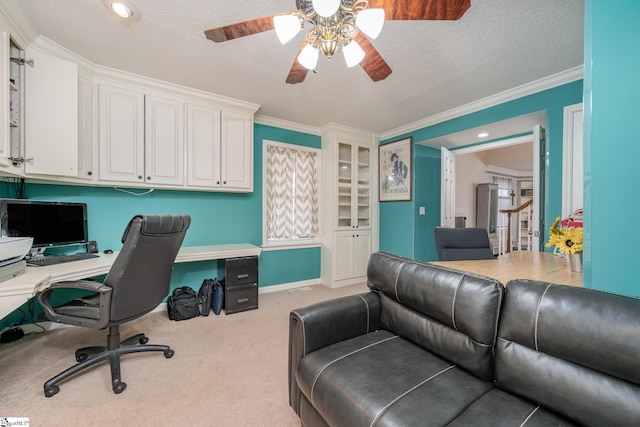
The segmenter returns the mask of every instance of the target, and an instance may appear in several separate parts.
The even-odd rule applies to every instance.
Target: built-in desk
[[[117,252],[110,254],[99,253],[97,258],[76,261],[48,266],[27,266],[25,273],[0,284],[0,320],[6,316],[33,296],[34,287],[38,284],[47,281],[54,283],[71,280],[77,280],[102,275],[108,272],[117,256]],[[182,247],[178,253],[175,262],[178,263],[211,260],[250,256],[258,256],[261,251],[260,247],[245,243],[232,244],[197,246]]]
[[[582,274],[571,271],[568,260],[561,256],[550,253],[544,252],[514,251],[489,260],[440,261],[433,263],[464,271],[468,271],[497,279],[505,285],[511,279],[529,279],[574,286],[582,286]]]

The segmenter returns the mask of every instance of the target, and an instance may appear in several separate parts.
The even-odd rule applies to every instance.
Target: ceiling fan
[[[330,59],[335,52],[342,51],[348,66],[360,65],[373,81],[383,80],[391,74],[392,70],[372,44],[367,36],[375,39],[379,33],[385,20],[456,20],[462,17],[470,5],[470,0],[296,0],[297,10],[258,18],[206,30],[205,34],[207,38],[215,42],[222,42],[275,29],[279,39],[284,44],[293,38],[308,23],[312,25],[312,29],[308,31],[288,74],[286,82],[292,84],[300,83],[304,80],[309,70],[314,70],[320,52]]]

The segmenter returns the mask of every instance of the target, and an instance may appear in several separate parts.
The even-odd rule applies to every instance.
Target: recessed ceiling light
[[[140,19],[140,14],[136,7],[128,0],[102,0],[103,4],[113,13],[119,17],[128,21],[135,21]]]
[[[480,138],[484,138],[490,135],[486,132],[482,132],[477,135]]]
[[[123,18],[128,18],[133,15],[131,9],[124,4],[119,2],[112,2],[111,5],[112,10],[119,16]]]

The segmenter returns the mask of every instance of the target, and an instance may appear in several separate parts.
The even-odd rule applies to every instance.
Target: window
[[[265,140],[263,148],[263,247],[281,247],[319,244],[319,180],[320,150],[296,145],[280,143]]]
[[[512,178],[497,176],[493,176],[493,183],[498,184],[498,211],[503,210],[508,210],[512,208],[512,197],[511,195],[513,191],[513,180]],[[497,225],[500,229],[502,227],[506,228],[507,224],[508,216],[505,214],[499,214],[498,217]]]

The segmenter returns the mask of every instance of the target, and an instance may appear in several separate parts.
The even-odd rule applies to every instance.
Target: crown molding
[[[365,138],[370,140],[375,138],[378,135],[374,132],[370,131],[347,126],[345,125],[334,123],[329,123],[321,128],[322,135],[328,135],[333,133],[343,135],[350,135],[354,137],[358,137]]]
[[[424,128],[498,105],[539,92],[579,80],[583,78],[584,74],[583,66],[579,66],[554,74],[532,82],[513,88],[465,105],[419,120],[379,134],[380,140],[388,139]]]
[[[12,28],[10,30],[13,36],[18,39],[21,44],[24,43],[24,46],[28,46],[38,37],[39,33],[37,29],[33,25],[24,12],[18,1],[14,0],[2,0],[0,3],[0,14],[2,14],[8,22]]]
[[[316,127],[294,122],[267,116],[260,114],[256,114],[254,118],[254,123],[285,129],[320,136],[321,134],[321,129]]]
[[[76,63],[83,72],[91,74],[95,72],[96,66],[94,63],[68,49],[45,37],[41,36],[37,36],[30,47],[31,48],[35,48],[44,53]]]

